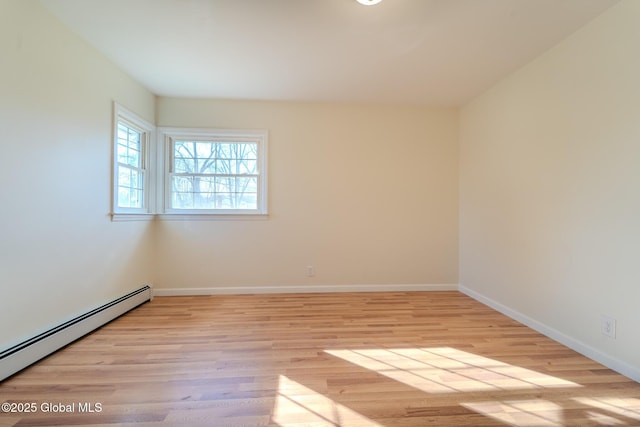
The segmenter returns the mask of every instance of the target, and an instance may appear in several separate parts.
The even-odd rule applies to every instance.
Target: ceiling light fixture
[[[366,6],[375,5],[381,2],[383,0],[355,0],[359,3]]]

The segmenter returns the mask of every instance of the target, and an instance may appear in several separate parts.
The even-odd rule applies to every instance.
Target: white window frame
[[[121,220],[153,220],[155,195],[152,189],[155,182],[154,172],[155,164],[154,160],[155,156],[154,149],[152,142],[154,138],[155,126],[131,111],[114,102],[113,105],[113,136],[112,141],[113,145],[112,156],[112,220],[116,221]],[[138,208],[120,207],[118,199],[119,175],[118,148],[118,124],[121,122],[141,133],[141,139],[140,144],[142,165],[141,169],[143,173],[143,200],[142,207]]]
[[[157,129],[158,146],[160,154],[158,164],[162,164],[163,168],[156,178],[158,182],[163,182],[162,188],[157,189],[157,197],[162,200],[158,210],[159,218],[167,220],[178,219],[265,219],[268,214],[268,181],[267,176],[268,130],[245,130],[233,129],[161,127]],[[191,140],[214,141],[230,141],[249,142],[257,144],[257,166],[258,170],[257,183],[257,209],[176,209],[171,207],[172,193],[172,179],[173,140]]]

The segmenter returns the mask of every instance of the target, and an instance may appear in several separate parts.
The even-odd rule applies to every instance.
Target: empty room
[[[0,405],[0,426],[399,426],[567,426],[640,425],[640,79],[640,0],[0,0]]]

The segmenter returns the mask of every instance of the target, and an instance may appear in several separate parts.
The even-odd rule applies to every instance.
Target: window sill
[[[154,220],[156,215],[147,213],[112,213],[111,218],[112,222],[140,221],[150,221]]]
[[[246,214],[235,213],[221,214],[214,214],[182,213],[156,214],[116,213],[111,213],[112,222],[145,221],[151,221],[155,220],[164,221],[231,221],[251,221],[268,220],[269,214],[246,213]]]
[[[186,213],[182,213],[178,214],[158,214],[156,219],[163,221],[179,221],[183,220],[188,221],[206,221],[227,220],[238,221],[236,220],[244,221],[246,220],[251,221],[268,219],[268,214],[249,213],[245,214],[208,214]]]

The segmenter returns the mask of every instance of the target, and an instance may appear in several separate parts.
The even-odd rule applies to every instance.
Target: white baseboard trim
[[[560,343],[589,358],[635,381],[640,382],[640,368],[631,365],[569,336],[534,319],[508,307],[465,286],[459,284],[459,291],[480,302],[523,324]]]
[[[185,296],[208,295],[243,294],[268,294],[291,293],[326,293],[349,292],[414,292],[437,291],[458,291],[458,284],[386,284],[384,285],[316,285],[278,286],[220,287],[196,288],[160,288],[154,287],[154,296]]]

